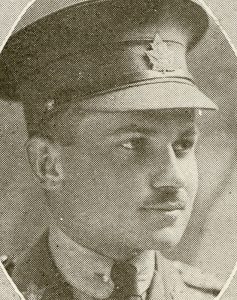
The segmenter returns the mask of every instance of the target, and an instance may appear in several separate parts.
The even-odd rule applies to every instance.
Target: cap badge
[[[173,51],[171,51],[167,45],[157,33],[154,40],[150,45],[151,49],[146,51],[145,53],[147,56],[149,60],[152,70],[156,71],[161,72],[164,74],[167,72],[171,72],[175,71],[174,62],[174,55]]]

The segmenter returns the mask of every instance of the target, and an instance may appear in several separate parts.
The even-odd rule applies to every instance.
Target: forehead
[[[194,109],[175,109],[153,110],[135,111],[137,110],[120,112],[116,111],[112,112],[99,111],[95,112],[91,111],[78,111],[74,108],[71,108],[65,116],[69,120],[72,126],[79,125],[92,128],[93,127],[104,130],[110,130],[117,129],[121,127],[129,129],[134,130],[139,127],[156,128],[158,132],[160,128],[174,128],[191,127],[195,125],[196,121],[196,113]]]

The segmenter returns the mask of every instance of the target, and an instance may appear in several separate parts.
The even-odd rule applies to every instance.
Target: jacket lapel
[[[147,298],[147,300],[166,300],[165,291],[164,283],[160,274],[157,270],[155,270],[151,285],[148,291]]]

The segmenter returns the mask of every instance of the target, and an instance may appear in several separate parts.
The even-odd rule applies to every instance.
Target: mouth
[[[176,204],[170,203],[168,203],[164,205],[145,205],[140,208],[143,210],[154,210],[166,212],[179,211],[185,210],[186,205],[182,204],[183,203],[174,203]]]

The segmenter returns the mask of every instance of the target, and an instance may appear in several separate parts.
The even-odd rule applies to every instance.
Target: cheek
[[[187,157],[180,162],[180,167],[181,173],[184,179],[186,186],[186,188],[190,196],[193,198],[195,197],[197,192],[198,186],[198,174],[197,163],[195,155],[193,153]]]
[[[74,198],[81,198],[80,203],[85,199],[85,205],[88,205],[88,202],[98,201],[105,206],[109,203],[110,205],[114,202],[119,207],[119,203],[123,204],[129,196],[134,192],[135,186],[137,184],[139,172],[136,172],[135,164],[130,164],[125,160],[116,160],[109,152],[105,153],[91,152],[82,153],[81,151],[80,155],[72,152],[67,153],[64,160],[65,180],[66,187],[65,188],[70,190],[71,195],[74,195]],[[74,156],[74,160],[70,159]]]

